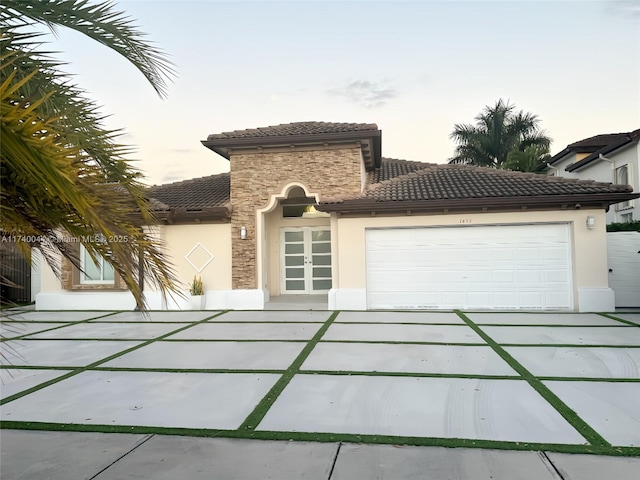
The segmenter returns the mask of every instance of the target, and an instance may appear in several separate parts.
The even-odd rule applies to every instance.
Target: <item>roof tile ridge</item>
[[[409,164],[415,166],[426,166],[424,167],[438,165],[440,164],[429,162],[425,162],[413,160],[402,159],[387,157],[382,157],[382,161],[385,161],[389,163],[398,164]]]
[[[228,176],[230,175],[230,172],[221,172],[221,173],[186,179],[168,183],[151,185],[149,188],[151,189],[161,187],[173,186],[177,186],[181,184],[190,184],[195,182],[199,180],[212,179],[212,178]]]
[[[451,164],[447,164],[442,166],[457,168],[461,169],[470,168],[481,170],[489,174],[516,177],[526,176],[526,177],[544,181],[569,184],[592,185],[600,186],[615,185],[611,182],[603,182],[590,179],[569,178],[565,177],[546,175],[541,173],[529,172],[524,172],[513,170],[500,169],[489,167],[471,165]]]

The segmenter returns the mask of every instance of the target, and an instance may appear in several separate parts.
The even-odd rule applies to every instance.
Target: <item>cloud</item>
[[[367,108],[373,108],[380,107],[386,104],[389,99],[395,98],[397,94],[396,90],[379,82],[374,82],[366,80],[355,80],[350,82],[344,87],[328,90],[329,94],[342,97]]]

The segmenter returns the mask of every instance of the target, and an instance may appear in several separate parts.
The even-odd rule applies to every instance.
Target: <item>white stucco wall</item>
[[[209,223],[211,224],[171,225],[155,227],[151,233],[164,243],[169,260],[173,265],[179,288],[186,298],[175,296],[165,301],[157,291],[157,287],[148,280],[145,284],[145,294],[148,306],[151,310],[166,309],[192,309],[187,295],[189,286],[195,275],[201,276],[203,282],[208,302],[205,308],[226,308],[226,292],[231,290],[231,228],[229,223]],[[135,301],[128,291],[67,291],[62,288],[61,283],[52,270],[45,262],[41,262],[40,272],[41,282],[40,292],[36,297],[36,308],[42,310],[58,310],[62,309],[77,310],[130,310],[135,308]],[[195,266],[191,265],[186,257],[194,247],[198,247],[189,257]],[[207,250],[214,258],[207,263],[209,256]],[[223,296],[223,301],[218,300]]]
[[[629,165],[629,183],[633,188],[634,192],[640,192],[640,143],[633,143],[608,154],[604,157],[612,161],[595,160],[585,167],[575,171],[569,172],[564,169],[579,159],[584,158],[586,154],[578,155],[572,154],[567,156],[551,168],[547,168],[547,174],[568,178],[609,183],[615,183],[615,169],[625,165]],[[607,224],[622,221],[621,214],[631,212],[634,220],[640,220],[640,213],[638,200],[631,200],[631,209],[618,210],[617,205],[612,205],[606,215]]]

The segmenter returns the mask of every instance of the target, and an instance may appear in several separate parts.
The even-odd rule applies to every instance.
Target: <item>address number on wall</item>
[[[459,220],[459,223],[464,224],[468,224],[472,223],[472,220],[469,218],[464,218]]]

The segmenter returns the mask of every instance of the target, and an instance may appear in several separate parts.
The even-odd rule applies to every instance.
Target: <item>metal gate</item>
[[[31,302],[31,267],[13,242],[1,242],[0,247],[0,300],[2,304],[21,303],[27,303]]]

